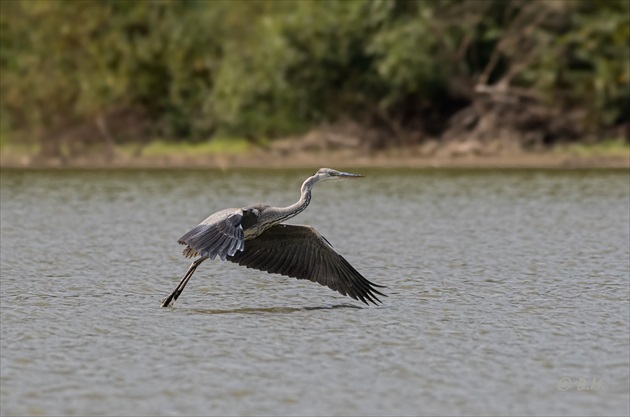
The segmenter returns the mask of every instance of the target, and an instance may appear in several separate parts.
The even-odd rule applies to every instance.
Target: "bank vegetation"
[[[237,138],[255,148],[286,152],[311,146],[356,149],[365,154],[396,148],[414,148],[427,155],[448,151],[499,154],[507,150],[535,151],[565,144],[592,144],[612,140],[627,145],[630,122],[630,2],[589,0],[535,1],[522,0],[348,1],[2,1],[0,17],[0,133],[2,147],[24,145],[47,157],[71,158],[95,152],[113,157],[120,146],[139,155],[155,142],[190,145]]]

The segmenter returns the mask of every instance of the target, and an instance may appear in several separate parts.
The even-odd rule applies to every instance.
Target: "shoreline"
[[[59,158],[43,158],[26,155],[15,155],[5,154],[0,156],[0,169],[191,169],[211,169],[268,168],[273,169],[318,168],[324,166],[332,166],[352,168],[386,168],[431,169],[435,168],[492,169],[630,169],[630,153],[613,155],[599,154],[582,155],[565,152],[548,151],[539,153],[521,152],[499,155],[432,156],[434,157],[414,155],[405,149],[370,155],[360,155],[339,151],[331,151],[314,153],[302,152],[286,156],[264,152],[247,152],[240,154],[203,154],[199,155],[183,154],[130,156],[119,154],[112,158],[100,156],[83,156],[63,161]]]

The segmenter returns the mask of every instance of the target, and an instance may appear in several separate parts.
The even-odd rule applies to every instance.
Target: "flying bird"
[[[233,208],[221,210],[211,215],[180,238],[177,242],[186,246],[182,254],[188,258],[199,256],[190,266],[186,273],[172,293],[161,301],[161,307],[167,307],[179,297],[193,274],[203,261],[219,257],[246,267],[281,275],[317,282],[354,299],[375,304],[380,303],[377,295],[387,296],[376,289],[385,287],[370,282],[365,278],[337,252],[327,240],[311,226],[282,223],[302,212],[310,204],[312,187],[319,182],[364,177],[360,175],[348,173],[322,167],[312,176],[306,179],[302,185],[300,199],[294,204],[284,208],[272,207],[266,204],[256,204],[241,208]]]

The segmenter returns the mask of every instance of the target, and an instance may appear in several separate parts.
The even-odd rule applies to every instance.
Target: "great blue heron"
[[[295,216],[304,210],[310,204],[312,186],[321,181],[363,177],[361,175],[342,172],[327,168],[322,168],[302,183],[300,200],[294,204],[284,208],[272,207],[265,204],[255,204],[247,207],[225,209],[214,213],[180,238],[177,243],[187,245],[182,254],[187,257],[201,256],[192,263],[184,276],[172,293],[161,301],[161,307],[167,307],[180,296],[189,280],[199,265],[208,258],[213,259],[218,255],[222,260],[227,260],[247,267],[300,279],[308,279],[326,286],[340,293],[362,301],[366,304],[380,302],[376,295],[386,296],[374,288],[384,288],[367,280],[340,255],[335,251],[330,243],[311,226],[282,224],[286,220]]]

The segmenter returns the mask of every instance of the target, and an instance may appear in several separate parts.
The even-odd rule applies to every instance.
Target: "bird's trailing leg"
[[[184,289],[187,283],[199,265],[209,257],[206,255],[194,261],[190,266],[188,270],[178,285],[169,296],[165,297],[161,302],[161,307],[167,307],[178,298]]]

